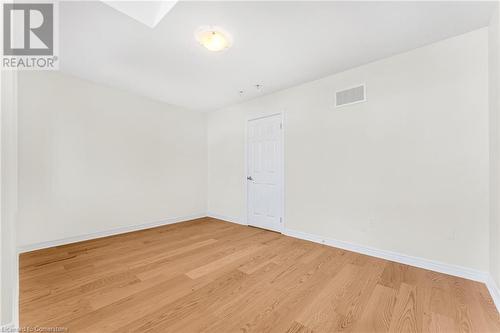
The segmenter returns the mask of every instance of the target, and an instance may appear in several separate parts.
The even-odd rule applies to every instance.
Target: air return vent
[[[349,105],[366,101],[366,90],[364,84],[355,87],[335,92],[335,106],[338,107]]]

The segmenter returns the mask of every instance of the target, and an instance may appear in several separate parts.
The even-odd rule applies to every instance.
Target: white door
[[[281,232],[282,230],[282,199],[283,193],[282,174],[283,170],[282,151],[282,123],[281,114],[260,118],[248,121],[247,154],[247,187],[248,193],[247,198],[248,220],[248,224],[254,226]]]

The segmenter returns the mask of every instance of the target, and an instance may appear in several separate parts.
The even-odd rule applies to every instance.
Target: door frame
[[[6,298],[10,300],[11,311],[9,319],[2,318],[2,322],[0,322],[0,328],[19,328],[19,253],[16,244],[17,230],[18,202],[18,70],[9,70],[0,72],[0,86],[1,102],[0,109],[1,113],[0,118],[0,144],[1,148],[0,165],[1,170],[0,175],[0,182],[2,186],[0,196],[0,228],[2,232],[2,239],[0,239],[0,244],[2,248],[0,255],[2,264],[0,277],[0,281],[7,275],[11,290],[6,291],[2,289],[0,293],[0,297],[3,302]],[[8,267],[2,267],[5,260],[8,264]],[[1,244],[4,240],[7,244]],[[2,270],[7,268],[7,272]]]
[[[280,167],[281,171],[280,183],[281,197],[280,204],[281,222],[278,230],[270,230],[284,234],[286,229],[285,226],[285,137],[284,133],[286,128],[285,123],[285,110],[277,112],[264,112],[256,114],[254,112],[251,116],[247,116],[245,120],[245,133],[244,156],[244,170],[245,172],[243,177],[244,185],[244,191],[245,205],[244,203],[245,212],[244,216],[245,220],[243,224],[250,226],[249,221],[249,190],[248,181],[246,178],[248,175],[248,164],[249,160],[248,155],[248,132],[249,122],[251,121],[274,116],[280,116],[282,126],[280,135],[281,145],[281,163]]]

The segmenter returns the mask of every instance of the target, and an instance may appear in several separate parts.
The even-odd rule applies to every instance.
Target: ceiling
[[[71,2],[60,3],[60,69],[64,72],[193,110],[208,111],[335,73],[479,28],[487,25],[493,6],[492,2],[314,2],[259,1],[253,2],[206,1],[202,2],[179,1],[153,29],[99,1]],[[195,30],[202,25],[217,25],[232,34],[233,44],[231,48],[219,53],[212,53],[197,43],[194,37]],[[255,84],[263,84],[263,89],[256,91]],[[240,90],[246,91],[242,96]]]

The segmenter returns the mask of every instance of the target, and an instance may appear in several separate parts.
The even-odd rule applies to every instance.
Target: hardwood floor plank
[[[174,278],[155,285],[151,288],[138,292],[116,302],[103,307],[95,311],[86,314],[70,321],[63,322],[61,326],[70,328],[71,332],[110,332],[117,328],[134,320],[135,318],[144,316],[151,312],[156,308],[173,302],[183,296],[187,295],[192,291],[191,282],[186,276],[178,276]]]
[[[363,266],[359,276],[354,283],[350,284],[344,295],[335,305],[335,312],[340,316],[336,331],[348,331],[357,321],[363,312],[368,300],[373,292],[375,287],[379,281],[381,275],[386,265],[386,262],[378,259],[367,258],[367,259]]]
[[[440,333],[445,333],[454,332],[455,330],[455,326],[452,318],[436,313],[432,312],[431,311],[430,316],[431,318],[429,327],[428,328],[424,328],[425,332]]]
[[[333,250],[325,253],[317,260],[297,266],[298,260],[290,258],[287,264],[277,266],[271,271],[263,271],[267,274],[259,274],[260,283],[246,290],[213,311],[221,320],[207,330],[211,332],[222,331],[233,331],[244,330],[248,332],[270,332],[283,329],[280,324],[288,321],[283,317],[288,316],[291,321],[296,312],[300,310],[300,305],[306,304],[308,299],[326,283],[328,276],[325,271],[332,266],[328,265],[337,256]]]
[[[416,286],[403,283],[401,283],[397,295],[397,301],[393,313],[390,327],[389,328],[389,332],[422,332],[422,314],[419,310],[419,304],[417,304],[417,290]]]
[[[392,316],[396,302],[397,290],[378,284],[375,287],[370,297],[360,318],[353,328],[352,332],[371,332],[375,333],[384,332],[388,332],[392,318]]]
[[[288,333],[313,333],[313,331],[303,325],[296,322],[293,322],[289,329],[285,332]]]
[[[339,273],[335,275],[323,289],[321,293],[298,315],[296,321],[314,330],[314,331],[325,332],[334,331],[340,319],[340,315],[335,310],[336,306],[336,302],[340,301],[344,296],[350,285],[360,277],[361,268],[357,265],[347,264],[341,269]]]
[[[263,249],[265,247],[261,245],[257,245],[246,249],[239,251],[210,263],[187,272],[186,275],[193,279],[195,279],[214,271],[231,263],[239,259],[247,256],[258,251]]]
[[[500,317],[486,288],[483,284],[285,236],[275,233],[225,222],[210,218],[206,218],[25,253],[20,256],[20,321],[22,326],[67,327],[70,332],[238,332],[361,332],[500,332]]]

